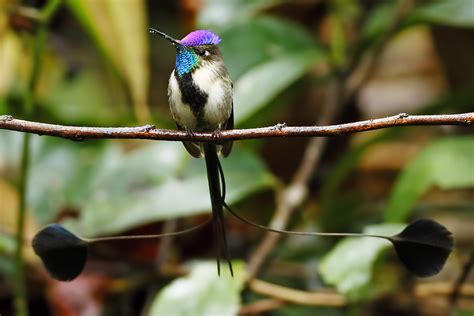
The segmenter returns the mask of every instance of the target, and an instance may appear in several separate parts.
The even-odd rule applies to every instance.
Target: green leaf
[[[222,39],[220,46],[223,53],[226,64],[233,79],[236,80],[248,71],[260,64],[265,63],[273,59],[304,50],[315,49],[321,50],[309,33],[299,25],[281,19],[270,17],[261,17],[250,21],[234,25],[230,28],[220,34]]]
[[[374,265],[384,250],[390,248],[390,242],[378,238],[360,237],[351,237],[342,239],[323,259],[319,268],[324,281],[328,284],[335,285],[340,292],[344,294],[351,300],[359,300],[370,296],[375,290],[372,286],[372,280]],[[404,225],[400,224],[381,224],[368,226],[364,229],[364,233],[390,236],[398,233],[403,230]]]
[[[118,146],[113,146],[111,142],[89,143],[74,143],[68,140],[48,138],[44,140],[37,136],[32,139],[36,145],[31,162],[31,168],[29,174],[28,203],[34,211],[36,218],[41,225],[51,222],[61,210],[80,210],[90,196],[91,180],[98,176],[106,169],[106,165],[110,165],[120,157]]]
[[[99,49],[106,58],[115,68],[127,84],[137,117],[141,122],[150,118],[146,103],[148,91],[149,70],[148,61],[148,38],[145,2],[144,0],[126,1],[105,0],[101,1],[87,0],[69,0],[65,2],[81,24],[95,42]]]
[[[262,64],[248,72],[237,81],[234,88],[234,95],[235,113],[237,122],[243,121],[259,110],[314,66],[319,59],[320,55],[318,51],[314,50],[307,50],[277,58]],[[265,83],[263,87],[261,83]]]
[[[8,114],[7,113],[8,109],[8,105],[6,101],[7,100],[2,99],[2,96],[0,96],[0,115]]]
[[[60,80],[51,90],[48,97],[48,110],[58,118],[63,121],[69,124],[114,125],[119,124],[129,113],[128,109],[122,104],[126,104],[126,96],[120,89],[118,85],[113,89],[103,84],[106,80],[105,76],[96,70],[79,71],[79,74],[70,80]],[[113,106],[109,105],[113,102]]]
[[[244,280],[244,265],[240,262],[233,262],[234,273],[234,277],[230,276],[229,272],[224,268],[221,272],[221,276],[218,276],[215,262],[200,262],[195,264],[189,275],[175,280],[158,293],[151,306],[150,315],[155,316],[161,315],[174,316],[188,315],[203,316],[211,315],[230,316],[237,315],[240,305],[240,293],[242,289]]]
[[[473,314],[473,313],[472,309],[467,310],[463,310],[459,309],[455,311],[454,312],[453,316],[472,316]]]
[[[15,272],[15,267],[14,263],[12,259],[8,257],[0,256],[0,274],[4,276],[6,276],[11,279]],[[11,282],[14,282],[12,279]]]
[[[225,28],[240,22],[246,21],[253,17],[261,11],[283,2],[282,0],[206,0],[203,6],[199,11],[197,18],[197,24],[204,29],[211,29],[216,31],[225,29]]]
[[[470,136],[447,138],[435,141],[426,147],[408,166],[401,174],[397,180],[391,195],[385,215],[386,220],[392,222],[402,221],[406,220],[409,215],[411,210],[418,199],[429,189],[433,187],[437,187],[448,190],[450,189],[474,187],[474,137]]]
[[[425,22],[460,27],[474,27],[474,4],[472,0],[437,0],[423,6],[415,10],[410,14],[409,19],[418,22]]]
[[[70,228],[88,236],[115,233],[150,222],[204,213],[210,211],[210,201],[204,161],[200,159],[190,159],[179,143],[168,143],[162,142],[140,148],[131,154],[93,182],[90,189],[90,195],[85,203],[79,219],[69,223]],[[272,186],[275,180],[258,158],[250,152],[236,148],[230,157],[222,160],[223,167],[227,182],[227,202],[233,203],[258,190]]]
[[[13,236],[9,236],[1,234],[0,235],[0,256],[11,257],[13,257],[16,247],[16,242]]]
[[[242,122],[271,102],[280,93],[305,74],[317,64],[323,61],[325,55],[323,51],[306,31],[297,25],[280,19],[266,17],[256,19],[246,23],[235,25],[222,33],[223,40],[221,46],[227,66],[234,81],[234,105],[236,116],[236,123]]]
[[[387,31],[393,19],[394,13],[397,8],[397,2],[389,0],[391,1],[386,1],[380,2],[371,10],[362,29],[361,34],[362,38],[367,39],[374,39],[379,36],[383,33]]]

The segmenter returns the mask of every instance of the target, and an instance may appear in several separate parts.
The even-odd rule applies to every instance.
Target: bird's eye
[[[209,56],[210,54],[211,53],[207,50],[198,50],[198,51],[197,53],[201,56]]]

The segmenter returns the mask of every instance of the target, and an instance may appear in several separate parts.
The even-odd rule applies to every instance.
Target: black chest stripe
[[[191,73],[183,74],[180,78],[175,70],[175,77],[178,83],[182,98],[182,102],[189,105],[194,114],[199,118],[202,117],[204,107],[207,102],[208,98],[208,94],[202,91],[198,86],[194,84]]]

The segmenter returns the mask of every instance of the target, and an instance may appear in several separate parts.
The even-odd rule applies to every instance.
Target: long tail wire
[[[312,232],[290,231],[288,230],[278,229],[259,224],[252,221],[243,217],[231,209],[225,201],[226,193],[226,187],[224,174],[222,166],[218,158],[218,168],[221,180],[221,193],[222,203],[225,209],[232,215],[241,221],[252,226],[265,230],[276,233],[283,234],[295,235],[314,236],[342,236],[365,237],[371,237],[382,238],[387,240],[391,240],[392,238],[388,236],[377,235],[356,233],[334,233]]]

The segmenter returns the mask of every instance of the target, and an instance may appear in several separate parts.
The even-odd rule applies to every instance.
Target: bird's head
[[[164,33],[155,29],[149,28],[150,33],[159,34],[172,43],[177,48],[176,63],[176,71],[179,77],[185,74],[191,72],[195,69],[202,67],[210,63],[222,61],[222,56],[217,45],[219,44],[221,40],[217,34],[207,30],[197,30],[190,33],[180,40],[175,39]]]

